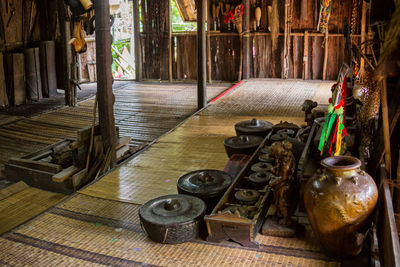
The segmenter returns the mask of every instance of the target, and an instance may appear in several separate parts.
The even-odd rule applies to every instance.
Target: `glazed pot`
[[[237,136],[226,139],[224,142],[225,149],[229,158],[234,154],[238,154],[253,155],[256,150],[257,150],[258,146],[262,143],[263,139],[262,137],[249,135],[240,135],[242,136]]]
[[[325,158],[321,163],[324,169],[310,178],[305,187],[304,192],[304,202],[310,223],[317,238],[325,249],[333,255],[343,257],[357,256],[361,251],[363,242],[371,222],[371,215],[376,205],[378,197],[378,191],[375,183],[371,177],[365,172],[360,170],[361,162],[356,158],[348,156],[333,157]]]
[[[243,135],[252,135],[259,136],[265,138],[269,133],[272,130],[273,124],[267,121],[259,120],[255,119],[240,122],[236,124],[235,125],[235,130],[238,136]]]

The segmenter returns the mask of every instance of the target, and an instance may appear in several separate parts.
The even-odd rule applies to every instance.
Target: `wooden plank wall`
[[[142,13],[143,31],[145,34],[141,36],[141,40],[143,69],[143,77],[149,79],[159,79],[166,80],[169,78],[168,73],[168,33],[170,25],[168,10],[170,7],[170,0],[147,0],[142,2]]]
[[[289,78],[303,78],[304,32],[309,31],[308,44],[308,60],[307,77],[314,80],[323,78],[323,66],[325,46],[323,34],[316,32],[318,21],[319,1],[313,0],[307,0],[307,19],[300,19],[301,7],[301,1],[293,1],[292,30],[289,60]],[[169,25],[167,20],[166,11],[160,13],[160,8],[168,8],[168,0],[161,1],[147,0],[142,17],[144,30],[141,35],[144,76],[145,79],[168,79],[168,39],[167,34]],[[271,42],[271,34],[267,31],[251,31],[253,47],[251,73],[252,78],[280,78],[283,64],[284,1],[279,1],[280,32],[278,50],[274,56],[272,55]],[[238,80],[240,47],[240,40],[239,35],[235,30],[231,32],[224,28],[224,32],[210,31],[210,43],[212,70],[212,80],[234,81]],[[353,0],[344,1],[332,1],[332,11],[329,23],[328,56],[326,78],[335,80],[344,57],[343,21],[345,17],[350,20]],[[179,80],[197,80],[196,47],[196,34],[191,32],[173,34],[173,78]],[[359,42],[360,23],[358,22],[355,40]],[[251,10],[251,21],[254,21],[254,10]],[[215,25],[209,13],[210,25]],[[361,16],[361,10],[359,10],[359,19]],[[154,13],[149,10],[156,10]]]

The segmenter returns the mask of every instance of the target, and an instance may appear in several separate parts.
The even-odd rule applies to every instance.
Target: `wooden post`
[[[133,24],[134,30],[134,36],[135,56],[135,65],[136,81],[142,81],[143,74],[142,73],[142,61],[141,50],[140,33],[139,12],[139,0],[133,0],[133,12],[134,26]]]
[[[309,79],[308,72],[308,31],[305,31],[304,34],[304,44],[303,61],[303,78],[304,80],[308,80]]]
[[[111,65],[112,61],[111,50],[110,15],[109,1],[95,1],[94,6],[96,18],[96,27],[95,31],[96,37],[96,57],[97,79],[97,86],[98,90],[97,92],[99,116],[99,121],[100,127],[105,149],[105,151],[111,150],[111,167],[115,166],[116,162],[115,146],[117,141],[115,127],[114,116],[113,112],[114,96],[112,90],[112,82]]]
[[[205,21],[205,17],[207,10],[207,0],[198,0],[197,3],[197,48],[198,70],[198,110],[204,107],[207,105],[206,86],[207,71],[206,70],[206,44]]]
[[[169,63],[169,82],[172,82],[173,78],[172,67],[172,59],[173,55],[172,50],[172,26],[171,5],[169,0],[168,9],[169,24],[168,35],[168,39]]]
[[[325,33],[325,48],[324,53],[323,70],[323,80],[326,80],[327,78],[327,68],[328,52],[328,47],[329,49],[328,42],[328,36],[329,38],[328,29]]]
[[[58,9],[60,21],[60,30],[61,38],[60,45],[61,49],[60,53],[61,63],[63,67],[62,78],[62,86],[65,92],[65,105],[71,105],[72,107],[74,101],[73,88],[71,81],[71,75],[72,53],[72,46],[68,43],[71,38],[70,20],[69,22],[68,17],[66,10],[66,6],[63,0],[58,0]]]
[[[250,41],[250,34],[249,36],[250,30],[250,0],[244,0],[243,2],[244,6],[243,25],[243,51],[242,49],[243,57],[243,79],[249,79],[251,74],[250,69],[251,60],[250,56],[252,51]]]

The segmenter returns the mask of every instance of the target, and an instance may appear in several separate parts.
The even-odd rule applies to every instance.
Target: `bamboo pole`
[[[290,22],[289,18],[290,14],[290,0],[285,0],[285,4],[284,21],[285,28],[284,29],[284,49],[283,47],[284,54],[283,67],[282,72],[282,76],[283,80],[288,78],[289,70],[289,53],[290,39],[289,41],[290,35]]]
[[[242,79],[243,63],[243,40],[241,35],[240,37],[240,51],[239,68],[238,77],[238,81],[241,81]]]
[[[308,72],[308,31],[305,31],[304,34],[304,43],[303,60],[303,78],[304,80],[308,80],[309,79]]]
[[[381,92],[382,113],[383,131],[384,140],[385,162],[385,166],[388,177],[391,178],[391,154],[390,139],[389,118],[388,113],[387,92],[387,84],[386,79],[385,77],[382,81]]]
[[[329,39],[328,41],[329,36],[328,29],[325,33],[325,41],[324,39],[325,45],[324,55],[323,68],[323,80],[326,80],[327,78],[327,67],[328,55],[328,51],[329,45],[328,47]]]
[[[366,50],[366,43],[365,45],[366,37],[366,32],[367,16],[367,12],[369,4],[364,0],[363,3],[362,8],[361,27],[361,51],[365,56]],[[365,59],[362,57],[360,60],[360,74],[361,78],[364,74],[365,70]]]

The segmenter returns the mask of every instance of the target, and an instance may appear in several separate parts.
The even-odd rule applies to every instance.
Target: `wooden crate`
[[[50,155],[54,147],[60,146],[65,144],[68,145],[74,141],[69,139],[65,139],[39,151],[28,154],[20,158],[12,158],[5,166],[5,173],[7,178],[16,182],[21,181],[21,180],[27,183],[28,185],[46,190],[56,192],[67,194],[74,192],[74,189],[71,178],[61,182],[53,182],[52,177],[61,172],[63,169],[61,165],[49,163],[42,160]]]
[[[253,189],[247,177],[251,172],[250,168],[253,164],[257,163],[261,150],[266,144],[269,136],[264,139],[264,140],[228,189],[216,206],[210,215],[205,215],[205,220],[209,237],[206,239],[211,242],[218,242],[226,240],[232,240],[244,246],[251,247],[258,246],[255,242],[255,238],[263,223],[267,212],[272,200],[272,192],[268,185],[261,190],[258,190],[261,196],[254,206],[248,207],[254,210],[252,218],[247,218],[230,213],[222,213],[222,210],[231,205],[236,205],[234,199],[234,195],[237,189]]]

